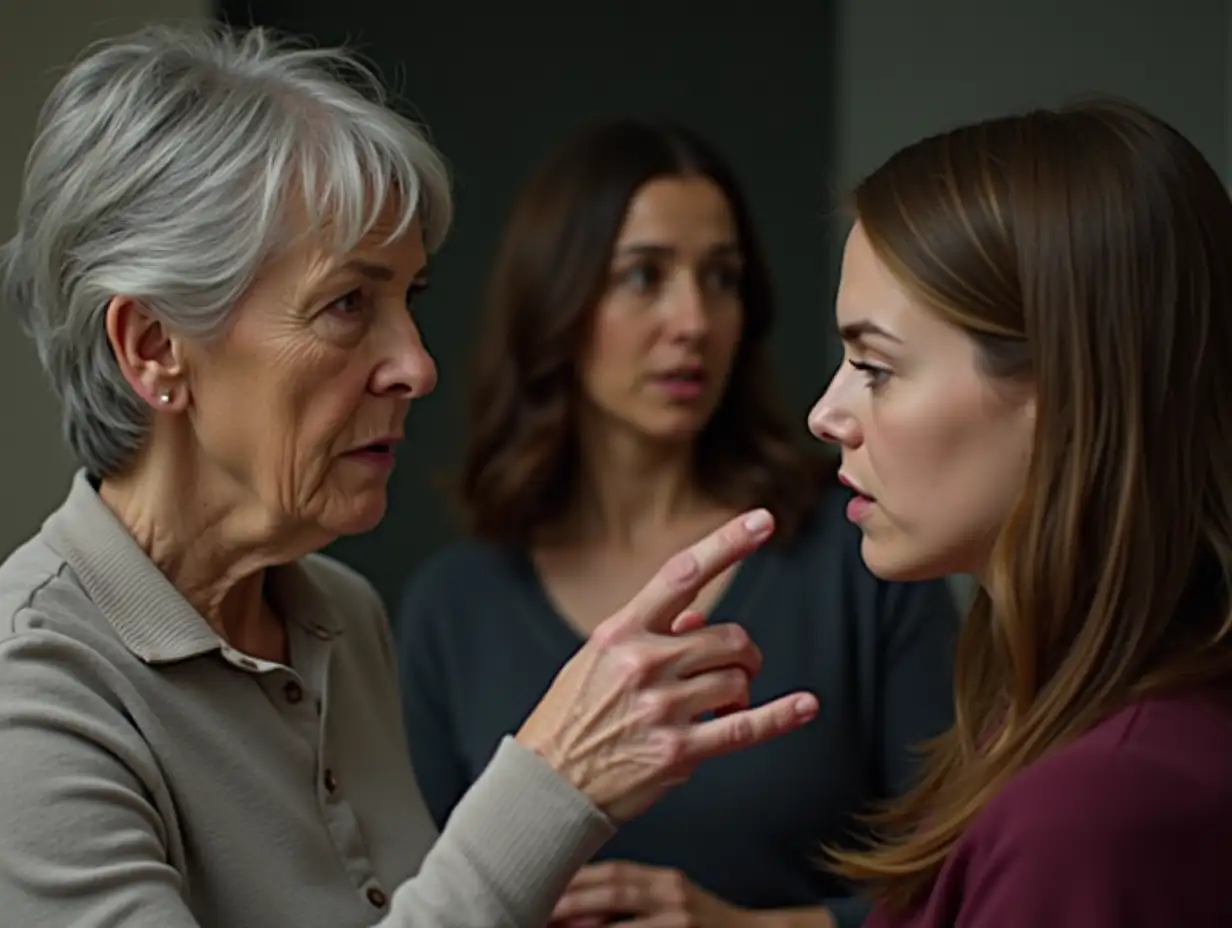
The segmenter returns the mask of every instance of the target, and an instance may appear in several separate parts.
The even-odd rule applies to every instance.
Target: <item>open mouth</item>
[[[391,466],[394,456],[395,444],[391,441],[377,442],[358,447],[347,453],[346,457],[385,467]]]
[[[668,381],[686,383],[703,383],[705,379],[704,372],[700,369],[678,369],[666,372],[661,375],[661,379]]]
[[[701,394],[705,386],[706,380],[705,372],[699,368],[681,368],[668,371],[656,376],[655,380],[658,386],[674,398],[686,399],[695,397]]]
[[[855,484],[850,480],[840,473],[839,478],[839,482],[844,486],[853,492],[855,499],[870,503],[875,502],[876,498],[864,492]]]

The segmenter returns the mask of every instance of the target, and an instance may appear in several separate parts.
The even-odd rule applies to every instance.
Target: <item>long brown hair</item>
[[[777,538],[789,538],[813,504],[824,468],[803,450],[777,400],[764,348],[775,313],[770,273],[743,194],[730,169],[706,142],[681,125],[621,118],[591,126],[566,139],[540,165],[521,192],[505,227],[489,281],[472,382],[469,439],[459,491],[469,531],[490,540],[522,546],[564,514],[575,497],[579,473],[576,420],[580,389],[575,365],[588,335],[596,304],[608,283],[611,257],[631,199],[647,182],[664,177],[706,177],[723,191],[733,216],[744,261],[740,291],[745,324],[724,395],[698,439],[698,484],[717,500],[735,506],[765,505],[777,516]]]
[[[927,775],[917,790],[873,819],[879,843],[870,850],[834,854],[841,874],[867,882],[895,910],[920,900],[963,831],[1008,778],[1136,697],[1180,685],[1228,678],[1232,665],[1229,577],[1232,555],[1232,204],[1218,177],[1195,148],[1171,127],[1128,103],[1097,102],[983,122],[923,140],[897,153],[855,189],[854,211],[879,257],[910,293],[973,337],[989,378],[1022,378],[1036,390],[1037,416],[1031,467],[1020,499],[998,538],[957,654],[956,727],[933,746]]]

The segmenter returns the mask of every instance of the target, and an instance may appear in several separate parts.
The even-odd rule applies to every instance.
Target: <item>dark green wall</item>
[[[746,5],[660,4],[508,4],[500,15],[476,15],[474,4],[398,4],[373,0],[314,5],[293,0],[220,4],[225,20],[272,25],[330,43],[348,41],[365,53],[426,122],[455,170],[458,211],[455,231],[432,267],[433,284],[420,313],[424,334],[441,370],[438,393],[412,408],[405,451],[393,480],[389,515],[375,532],[335,543],[331,552],[362,570],[391,602],[414,564],[455,535],[446,507],[431,480],[451,472],[459,457],[466,372],[480,286],[515,189],[548,145],[583,122],[611,114],[642,113],[680,117],[708,136],[728,156],[744,181],[775,272],[782,303],[774,350],[784,395],[804,435],[804,414],[828,375],[833,358],[828,337],[833,271],[832,216],[834,4],[805,0],[775,5],[771,14]]]

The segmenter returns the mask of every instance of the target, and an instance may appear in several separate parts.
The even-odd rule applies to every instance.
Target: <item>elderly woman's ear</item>
[[[105,313],[105,322],[108,339],[122,375],[138,397],[155,409],[170,410],[180,407],[187,399],[184,386],[185,368],[181,343],[155,314],[132,297],[117,295],[110,300]]]

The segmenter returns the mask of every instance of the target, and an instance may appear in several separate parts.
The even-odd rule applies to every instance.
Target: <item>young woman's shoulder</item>
[[[1077,740],[1023,770],[1006,784],[971,828],[954,856],[956,867],[948,879],[961,878],[964,914],[970,910],[973,924],[1077,926],[1103,928],[1128,924],[1232,925],[1232,895],[1215,889],[1225,881],[1232,850],[1232,754],[1226,748],[1232,737],[1232,711],[1198,695],[1145,700],[1114,715]]]

